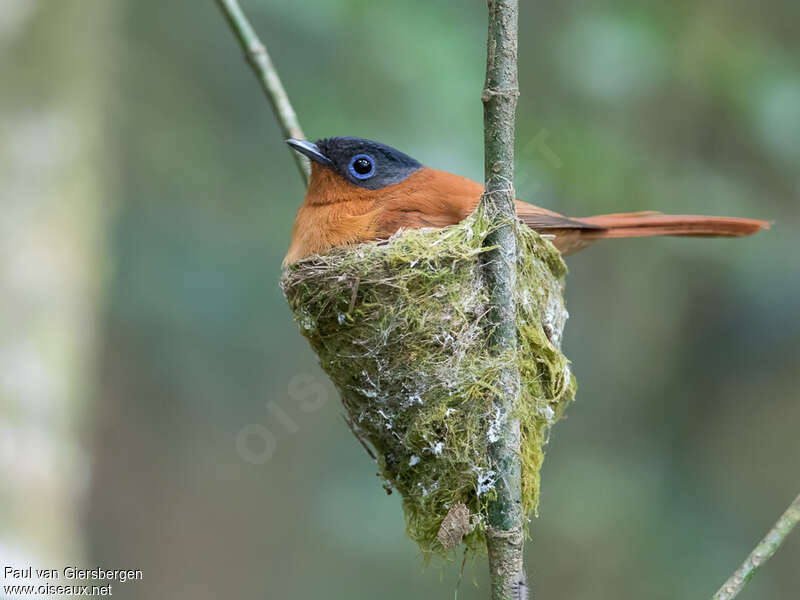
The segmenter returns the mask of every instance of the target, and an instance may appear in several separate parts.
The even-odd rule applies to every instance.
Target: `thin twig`
[[[514,134],[517,92],[518,0],[489,0],[486,80],[482,96],[484,107],[485,189],[481,202],[492,222],[485,244],[492,249],[482,255],[482,265],[490,298],[489,322],[491,352],[496,355],[514,354],[517,350],[516,308],[513,292],[516,281],[517,238],[512,224],[515,214],[513,186]],[[514,364],[502,369],[499,392],[493,399],[498,435],[487,447],[490,468],[496,473],[495,496],[487,506],[487,546],[493,600],[510,600],[516,596],[518,584],[523,574],[523,520],[521,495],[520,420],[515,417],[520,387],[520,372]]]
[[[777,550],[792,530],[800,521],[800,495],[797,497],[779,519],[773,527],[755,548],[743,563],[715,594],[711,600],[731,600],[738,595],[757,571]]]
[[[257,76],[270,103],[281,128],[284,138],[305,139],[297,117],[265,46],[259,39],[240,6],[237,0],[216,0],[219,7],[240,43],[248,62]],[[310,166],[307,158],[296,152],[290,150],[306,185],[310,175]]]
[[[351,419],[349,419],[346,415],[342,415],[343,419],[353,434],[365,450],[372,460],[377,462],[377,458],[364,439]]]

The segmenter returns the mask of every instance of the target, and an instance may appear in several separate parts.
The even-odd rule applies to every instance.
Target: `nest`
[[[576,386],[566,357],[560,351],[560,338],[567,316],[562,295],[566,265],[550,242],[515,220],[519,243],[516,295],[519,351],[516,356],[492,356],[487,345],[487,297],[479,261],[490,225],[480,210],[459,224],[444,229],[401,231],[386,242],[360,244],[292,263],[284,271],[280,283],[297,322],[339,391],[352,431],[367,448],[372,447],[387,491],[394,487],[402,495],[408,534],[425,553],[446,555],[463,541],[469,551],[479,550],[484,544],[486,504],[494,496],[495,475],[487,461],[487,444],[497,439],[498,416],[491,405],[502,369],[515,362],[522,376],[521,397],[517,408],[521,431],[522,504],[526,515],[536,509],[539,493],[539,474],[550,427],[559,419],[574,396]]]

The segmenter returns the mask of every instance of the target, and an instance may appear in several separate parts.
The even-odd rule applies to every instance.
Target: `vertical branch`
[[[265,46],[259,39],[244,13],[236,0],[217,0],[218,5],[240,43],[248,62],[258,78],[275,114],[281,128],[284,138],[304,139],[304,135],[298,121],[297,117]],[[307,158],[296,152],[290,150],[306,185],[310,175],[310,166]]]
[[[757,571],[777,550],[791,531],[800,521],[800,495],[798,495],[761,542],[757,545],[744,562],[713,596],[712,600],[732,600],[743,590],[747,583]]]
[[[518,34],[518,0],[489,0],[486,82],[481,96],[484,107],[485,171],[485,191],[481,201],[491,222],[486,244],[494,248],[483,256],[483,269],[490,296],[490,347],[494,355],[513,357],[517,350],[516,309],[513,293],[516,283],[517,238],[512,224],[515,217],[513,181],[515,113],[518,93],[517,56]],[[496,474],[496,497],[489,503],[487,513],[487,543],[493,600],[509,600],[518,596],[519,583],[524,580],[523,561],[523,541],[520,459],[520,422],[514,415],[520,387],[520,373],[509,359],[509,366],[503,369],[498,395],[493,399],[497,435],[488,440],[488,455],[490,467]]]

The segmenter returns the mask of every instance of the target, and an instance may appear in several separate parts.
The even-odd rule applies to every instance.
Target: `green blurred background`
[[[398,494],[386,495],[366,454],[343,423],[337,399],[286,307],[276,283],[303,188],[268,106],[213,2],[138,0],[0,0],[0,563],[58,568],[70,564],[143,569],[144,581],[114,586],[118,598],[452,598],[461,562],[425,569],[414,545],[406,538]],[[521,9],[517,187],[519,197],[573,215],[648,209],[757,217],[775,222],[772,231],[744,240],[657,239],[608,242],[569,259],[567,299],[571,315],[564,345],[580,382],[578,400],[554,431],[544,468],[542,501],[525,557],[537,598],[708,598],[800,489],[800,267],[796,240],[800,225],[800,3],[788,0],[631,1],[524,3]],[[267,43],[308,136],[357,135],[390,143],[432,166],[482,179],[482,107],[486,6],[481,2],[245,0],[244,7]],[[782,600],[800,596],[800,535],[795,535],[741,597]],[[458,598],[486,598],[485,563],[468,564]]]

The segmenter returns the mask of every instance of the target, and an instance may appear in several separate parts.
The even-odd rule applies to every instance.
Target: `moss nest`
[[[366,243],[303,259],[285,268],[280,283],[296,320],[339,391],[351,429],[365,446],[373,448],[386,489],[396,488],[402,496],[408,533],[426,555],[447,554],[463,541],[469,551],[480,551],[484,544],[486,504],[494,494],[495,475],[487,461],[486,445],[496,437],[497,419],[491,402],[501,369],[511,361],[517,362],[522,379],[518,416],[520,420],[523,506],[526,515],[536,509],[539,493],[539,474],[550,427],[558,420],[576,393],[567,358],[560,352],[560,339],[567,316],[562,295],[566,265],[550,242],[515,220],[520,242],[516,293],[519,348],[516,358],[491,356],[487,343],[487,296],[479,261],[490,225],[479,210],[461,223],[442,229],[401,231],[386,242]]]

